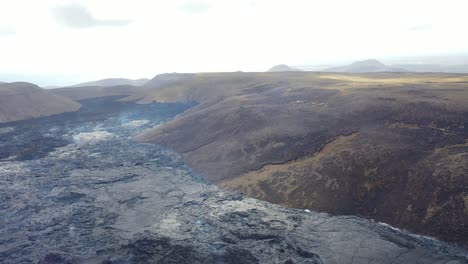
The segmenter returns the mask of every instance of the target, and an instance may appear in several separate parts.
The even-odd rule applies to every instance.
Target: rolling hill
[[[80,108],[80,104],[74,101],[56,94],[30,83],[17,82],[15,83],[6,83],[0,84],[0,122],[5,122],[14,121],[57,114],[76,111]]]
[[[52,89],[48,90],[53,93],[76,101],[91,98],[110,96],[129,96],[135,93],[140,87],[133,86],[129,85],[119,85],[117,86],[99,86],[77,87],[69,87]]]
[[[107,78],[109,79],[104,79],[100,80],[81,83],[70,86],[71,87],[84,87],[97,86],[101,87],[116,86],[126,85],[137,86],[143,86],[149,80],[145,78],[132,80],[133,79],[117,78]]]

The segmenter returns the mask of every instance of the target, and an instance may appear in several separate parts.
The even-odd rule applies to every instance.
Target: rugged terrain
[[[288,73],[221,73],[184,75],[153,87],[147,86],[138,93],[128,98],[142,103],[154,101],[167,102],[196,101],[198,105],[185,112],[172,121],[145,132],[137,137],[138,141],[158,143],[175,149],[193,169],[225,188],[239,190],[252,197],[297,208],[306,208],[341,215],[359,215],[385,222],[417,232],[468,245],[468,76],[453,74],[428,74],[394,73],[352,74],[292,72]],[[158,77],[148,83],[157,83]]]
[[[80,101],[83,107],[77,112],[3,124],[0,128],[0,263],[295,263],[467,263],[467,251],[435,240],[400,231],[387,225],[350,216],[331,216],[326,214],[282,207],[220,190],[216,186],[206,183],[185,166],[180,156],[158,145],[137,143],[131,138],[146,128],[160,125],[193,105],[189,104],[152,104],[138,105],[117,101],[121,97],[104,97]]]
[[[0,83],[0,123],[4,122],[28,119],[38,117],[76,111],[80,108],[80,104],[65,97],[52,93],[33,84],[21,82],[16,82],[14,83]]]

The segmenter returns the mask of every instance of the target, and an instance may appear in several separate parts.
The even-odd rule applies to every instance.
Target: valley
[[[1,0],[0,25],[0,264],[468,264],[468,38],[466,32],[468,1],[369,1],[291,1],[241,0],[113,1],[65,0],[28,1]]]
[[[189,166],[215,183],[228,189],[241,191],[252,197],[296,208],[305,208],[340,215],[357,215],[381,221],[416,232],[467,245],[468,229],[468,173],[467,141],[468,137],[468,76],[460,74],[375,73],[353,74],[297,72],[276,73],[220,73],[196,74],[153,88],[147,87],[127,99],[143,103],[154,101],[174,102],[195,101],[200,103],[166,124],[144,132],[135,138],[142,142],[153,142],[173,148],[182,155]]]
[[[272,263],[314,263],[465,263],[466,259],[468,128],[466,76],[454,74],[398,74],[392,73],[350,74],[297,72],[269,73],[160,74],[143,86],[83,87],[54,89],[46,92],[80,105],[78,110],[0,124],[0,213],[8,217],[1,219],[0,259],[1,263],[233,263]]]
[[[146,128],[160,125],[194,105],[184,103],[174,103],[137,105],[118,101],[122,97],[102,97],[80,101],[82,108],[76,112],[29,120],[1,124],[0,199],[1,203],[0,238],[0,263],[234,263],[300,263],[366,263],[370,260],[386,263],[464,263],[466,251],[462,248],[392,228],[387,225],[350,216],[335,216],[296,209],[288,209],[246,197],[238,193],[226,192],[207,182],[185,165],[179,155],[161,146],[135,142],[131,138]]]

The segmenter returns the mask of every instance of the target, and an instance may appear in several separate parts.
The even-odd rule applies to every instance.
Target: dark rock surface
[[[134,142],[132,136],[169,118],[189,107],[181,104],[156,104],[139,106],[102,99],[83,102],[83,109],[75,115],[71,114],[23,122],[10,123],[0,128],[3,159],[0,164],[0,263],[341,263],[466,263],[465,250],[435,240],[414,235],[377,223],[355,217],[338,217],[325,214],[285,208],[220,190],[197,177],[184,165],[180,156],[159,146]],[[10,146],[22,141],[31,146],[30,155],[26,157]],[[48,141],[35,141],[31,131],[59,142],[50,146]]]

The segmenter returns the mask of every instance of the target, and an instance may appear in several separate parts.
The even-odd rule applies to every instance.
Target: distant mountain
[[[136,90],[140,88],[135,86],[127,85],[118,85],[116,86],[98,86],[76,87],[68,87],[62,88],[50,89],[51,92],[56,94],[76,101],[85,99],[90,98],[102,97],[111,96],[128,96],[134,94]]]
[[[369,60],[357,61],[349,65],[343,66],[338,66],[325,69],[322,71],[329,72],[336,72],[359,73],[384,72],[426,72],[455,73],[468,73],[468,64],[462,64],[424,63],[402,62],[392,63],[391,65],[385,64],[379,61],[374,59]]]
[[[374,59],[368,59],[370,60],[357,61],[349,65],[329,68],[324,70],[326,72],[340,72],[359,73],[382,72],[407,72],[407,70],[402,68],[398,68],[386,65],[379,61]]]
[[[71,87],[84,87],[97,86],[104,87],[113,86],[124,85],[141,86],[145,85],[148,81],[149,80],[145,78],[133,80],[132,79],[116,78],[107,78],[109,79],[105,79],[94,81],[81,83],[70,86]]]
[[[161,74],[157,75],[146,83],[144,86],[148,88],[153,88],[172,83],[174,83],[185,80],[192,77],[193,75],[194,74],[186,73],[163,73],[165,74]]]
[[[296,69],[284,64],[282,64],[274,66],[267,71],[268,72],[279,72],[296,71],[301,71],[300,69]]]
[[[74,101],[56,94],[30,83],[22,82],[16,82],[12,83],[6,83],[0,84],[0,122],[6,122],[33,118],[42,116],[46,116],[68,112],[76,111],[80,108],[80,104]]]
[[[468,64],[447,65],[441,64],[394,64],[393,67],[400,68],[404,69],[411,72],[431,72],[452,73],[468,73]]]
[[[52,89],[50,91],[61,96],[77,101],[89,98],[112,96],[129,96],[130,101],[138,98],[143,91],[157,89],[162,86],[175,85],[192,77],[193,74],[169,73],[157,75],[150,80],[145,79],[145,84],[141,86],[127,85],[99,86],[96,85],[92,86],[74,86]],[[171,94],[178,89],[173,90],[168,92]],[[102,83],[106,80],[96,81]],[[96,82],[88,82],[91,84],[96,84]],[[113,82],[104,82],[108,84]],[[126,79],[117,79],[120,80],[128,80]],[[116,78],[111,80],[117,80]]]

